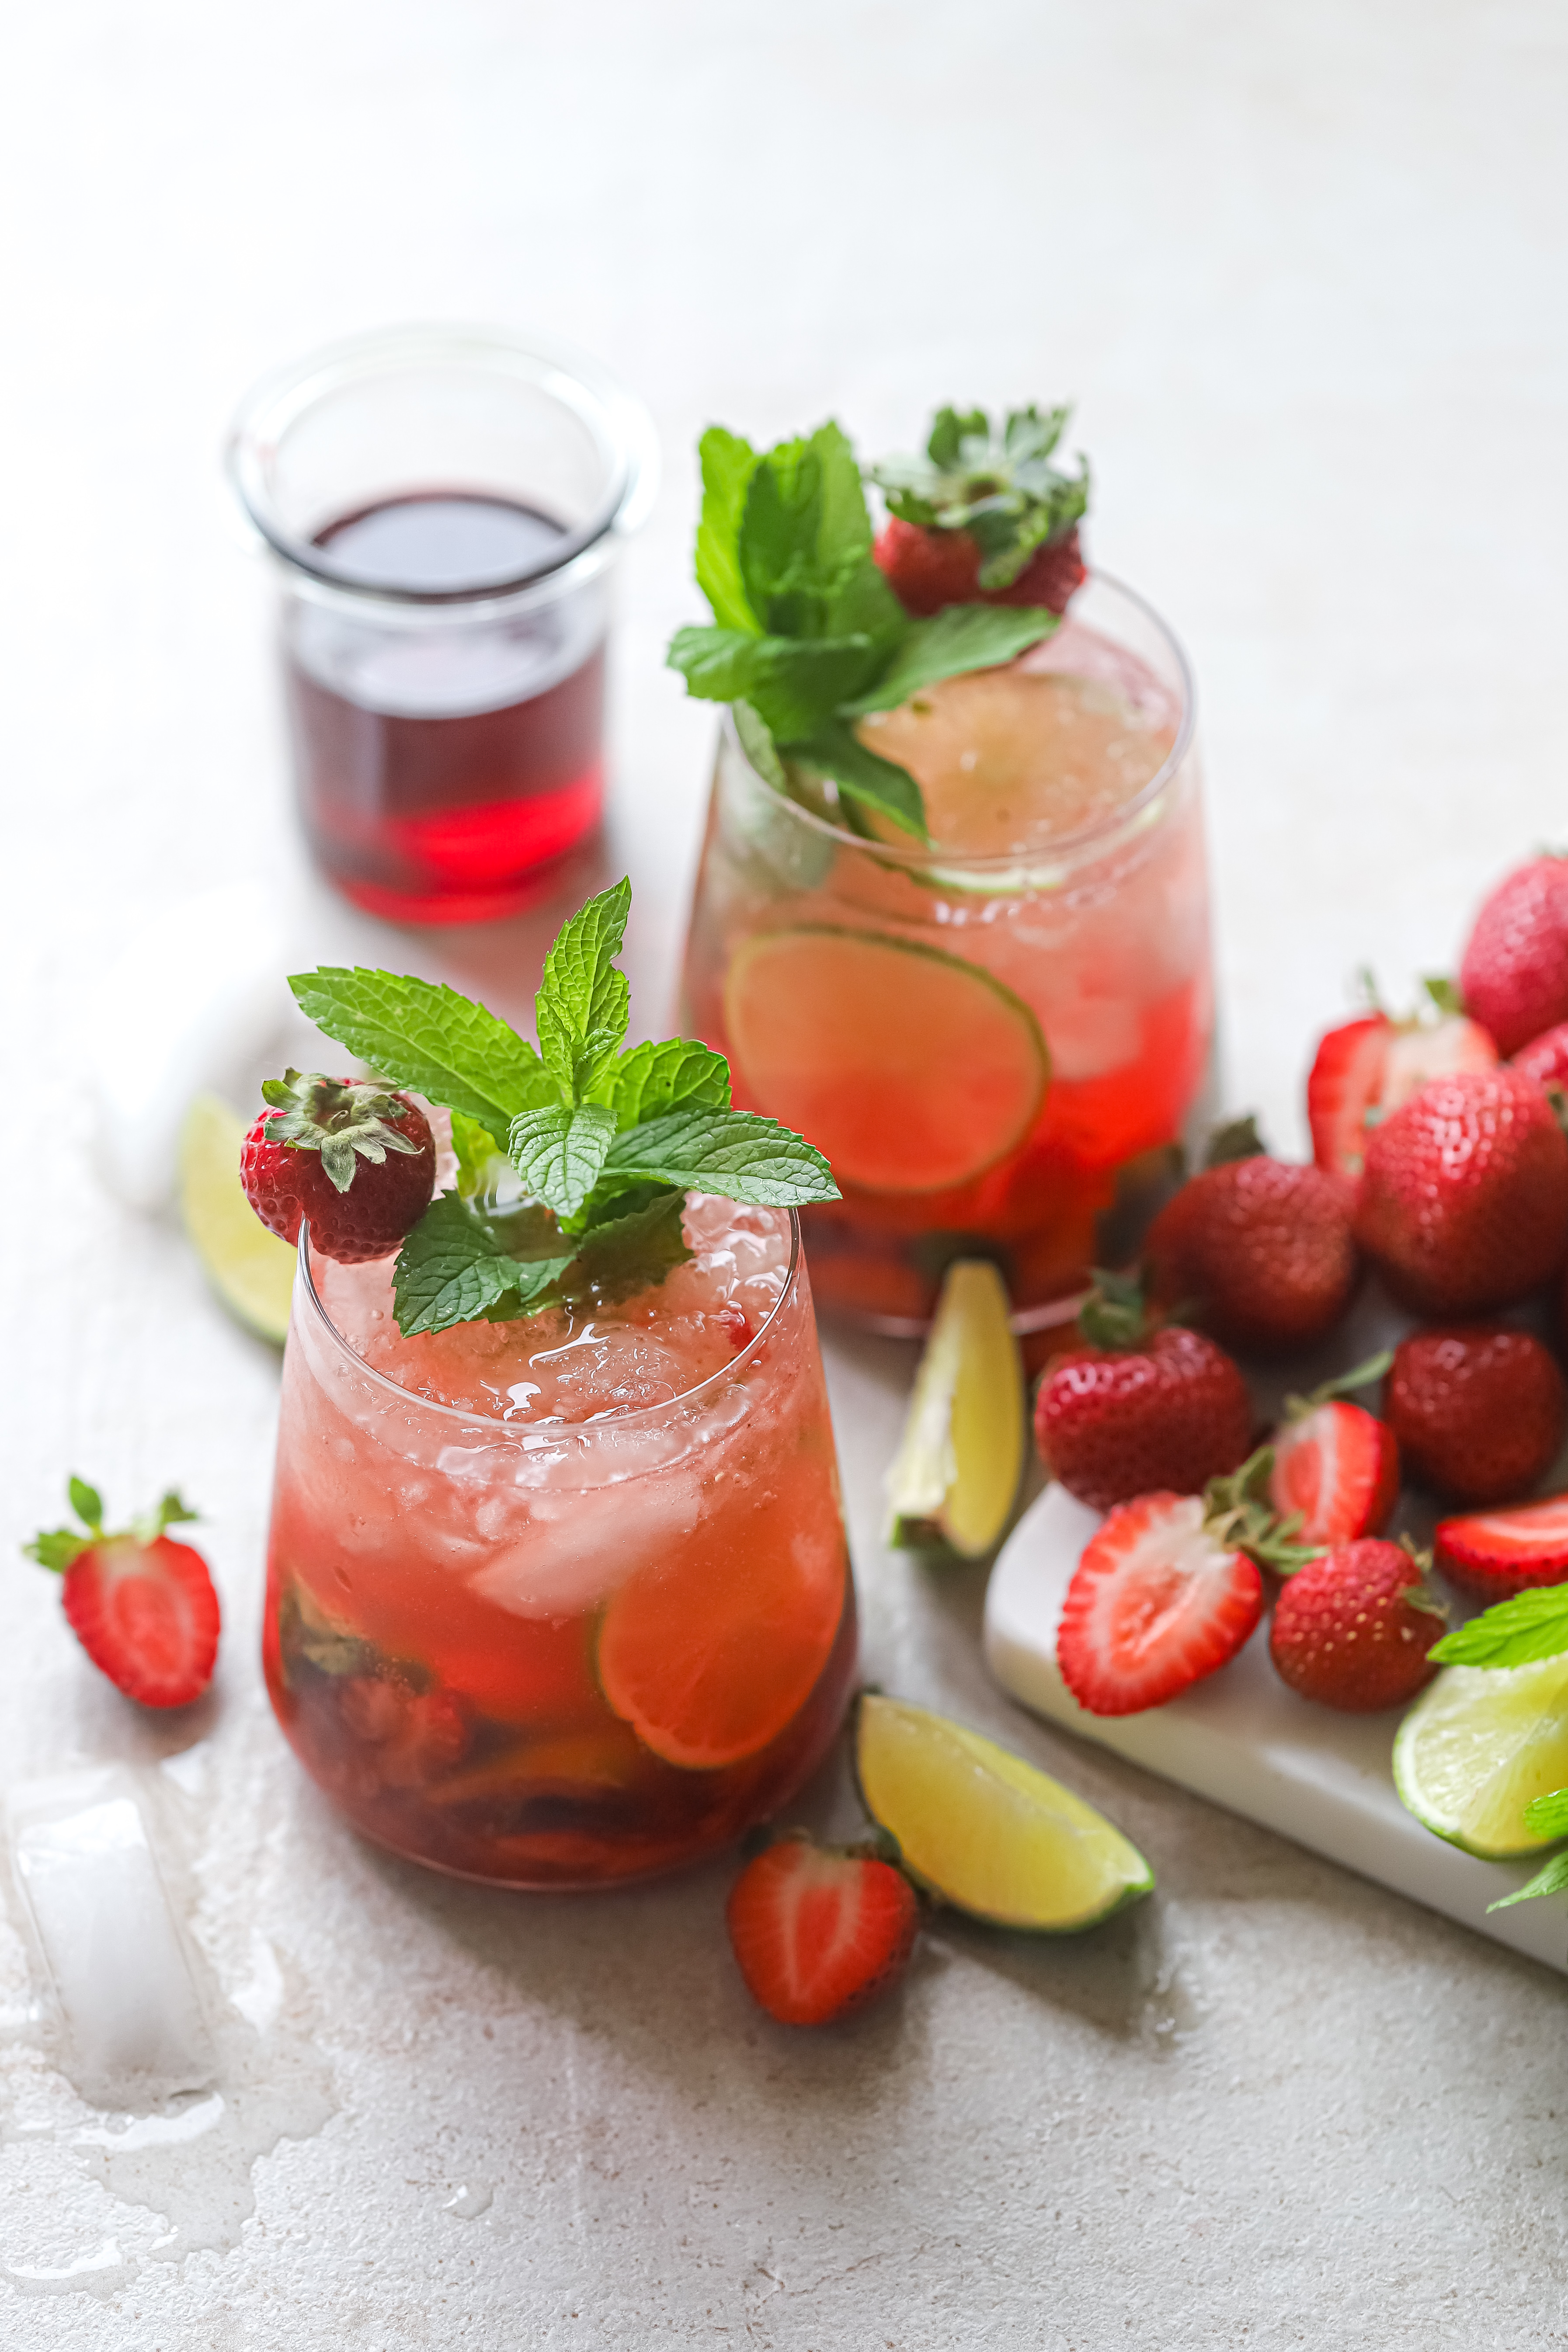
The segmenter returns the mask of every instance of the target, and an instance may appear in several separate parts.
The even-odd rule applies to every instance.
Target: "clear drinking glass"
[[[926,795],[935,844],[928,848],[836,803],[829,786],[805,805],[760,776],[725,719],[687,950],[683,1013],[692,1033],[729,1056],[737,1106],[776,1115],[827,1153],[844,1198],[804,1213],[814,1284],[822,1304],[896,1334],[922,1328],[945,1266],[955,1255],[988,1255],[1003,1266],[1025,1332],[1064,1321],[1090,1266],[1122,1257],[1140,1216],[1170,1181],[1172,1152],[1205,1081],[1213,1024],[1206,869],[1190,673],[1175,640],[1140,598],[1094,574],[1056,634],[1007,671],[942,686],[899,712],[882,745],[901,759],[925,729],[972,728],[983,751],[955,751]],[[980,761],[1016,783],[979,806],[965,773]],[[963,851],[942,846],[944,814],[964,828]]]
[[[657,484],[657,446],[643,405],[594,363],[497,331],[412,325],[344,341],[270,376],[249,394],[233,427],[227,460],[239,498],[274,560],[281,589],[280,647],[298,804],[310,846],[329,877],[355,902],[391,919],[438,922],[495,919],[526,903],[533,876],[580,843],[598,821],[602,802],[605,658],[612,572],[620,543],[644,517]]]
[[[856,1612],[810,1289],[794,1213],[693,1198],[685,1215],[693,1257],[635,1297],[599,1308],[403,1340],[389,1316],[391,1261],[353,1268],[313,1256],[303,1233],[284,1373],[264,1633],[265,1670],[276,1715],[304,1766],[358,1829],[400,1854],[464,1876],[527,1888],[580,1887],[659,1873],[731,1842],[783,1805],[822,1759],[841,1720],[856,1664]]]

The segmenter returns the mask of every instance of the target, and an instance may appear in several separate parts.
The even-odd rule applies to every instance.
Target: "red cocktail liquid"
[[[526,903],[534,876],[584,838],[601,814],[604,667],[603,598],[594,587],[510,614],[470,602],[382,607],[385,619],[345,616],[328,604],[305,604],[293,616],[285,650],[287,693],[302,818],[314,851],[331,877],[354,902],[392,919],[444,922],[496,919]],[[536,567],[563,536],[555,521],[508,499],[431,491],[389,500],[335,521],[316,536],[350,584],[478,597]]]

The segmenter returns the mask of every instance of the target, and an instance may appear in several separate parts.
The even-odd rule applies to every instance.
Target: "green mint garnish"
[[[678,629],[667,655],[695,697],[733,704],[743,748],[761,775],[777,789],[788,789],[787,761],[828,778],[847,799],[875,811],[920,841],[930,839],[920,789],[907,771],[862,745],[852,729],[856,718],[894,708],[943,677],[1006,663],[1057,627],[1049,611],[970,604],[918,622],[906,613],[873,560],[871,523],[853,447],[832,422],[761,454],[723,427],[710,428],[700,443],[704,498],[696,541],[696,577],[713,611],[715,626]]]
[[[688,1255],[679,1220],[687,1192],[700,1191],[763,1206],[795,1206],[838,1198],[826,1161],[812,1145],[772,1119],[731,1108],[728,1063],[702,1044],[680,1038],[622,1047],[629,1013],[627,983],[614,961],[622,945],[631,894],[625,880],[591,901],[564,926],[547,956],[536,1005],[540,1051],[486,1010],[446,988],[379,971],[329,969],[291,980],[297,1001],[328,1035],[376,1064],[393,1084],[412,1088],[451,1111],[458,1185],[437,1198],[405,1240],[394,1275],[394,1311],[404,1336],[437,1332],[461,1321],[513,1319],[583,1296],[601,1299],[658,1278]]]
[[[1444,1636],[1427,1654],[1434,1663],[1502,1669],[1542,1661],[1568,1650],[1568,1585],[1527,1588]]]
[[[1050,462],[1072,412],[1066,405],[1041,412],[1032,406],[1011,413],[996,426],[983,409],[961,413],[949,406],[937,413],[923,457],[889,459],[869,470],[894,516],[921,527],[966,530],[981,551],[980,584],[989,591],[1007,588],[1018,578],[1038,548],[1066,536],[1087,510],[1089,485],[1087,461],[1080,458],[1078,475],[1064,474]]]
[[[1561,1852],[1551,1856],[1525,1885],[1488,1906],[1490,1911],[1568,1890],[1568,1852]],[[1531,1801],[1524,1809],[1525,1826],[1542,1838],[1559,1838],[1568,1834],[1568,1789],[1559,1789]]]

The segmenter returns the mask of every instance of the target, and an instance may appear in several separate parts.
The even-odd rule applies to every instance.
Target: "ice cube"
[[[84,2097],[114,2108],[207,2085],[216,2061],[199,1996],[163,1884],[135,1782],[124,1769],[106,1766],[15,1786],[6,1799],[7,1829],[13,1874],[58,2003],[68,2043],[62,2069]]]

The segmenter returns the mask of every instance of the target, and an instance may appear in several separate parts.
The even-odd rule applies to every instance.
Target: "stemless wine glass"
[[[877,824],[819,785],[812,803],[759,774],[730,719],[723,725],[686,957],[683,1014],[695,1034],[729,1056],[737,1105],[772,1114],[805,1134],[830,1158],[843,1200],[804,1213],[815,1286],[823,1304],[895,1334],[923,1328],[947,1263],[974,1254],[1000,1263],[1025,1332],[1068,1321],[1091,1265],[1117,1261],[1146,1208],[1169,1184],[1175,1144],[1205,1086],[1213,1023],[1206,870],[1190,671],[1174,639],[1139,597],[1094,574],[1056,634],[1016,664],[1011,677],[1051,681],[1051,759],[1062,765],[1067,815],[984,855],[922,845]],[[994,808],[984,822],[1005,833],[1009,813]]]
[[[783,1805],[823,1759],[841,1719],[856,1663],[856,1612],[810,1289],[795,1214],[708,1201],[688,1206],[688,1227],[709,1263],[766,1263],[772,1310],[753,1333],[741,1306],[731,1306],[732,1360],[682,1389],[673,1291],[650,1289],[624,1337],[639,1381],[665,1373],[663,1401],[632,1410],[579,1393],[572,1418],[532,1419],[506,1400],[536,1392],[543,1361],[567,1352],[553,1327],[479,1323],[444,1334],[447,1369],[468,1349],[495,1389],[495,1410],[481,1412],[433,1396],[430,1343],[401,1340],[388,1317],[391,1265],[344,1268],[313,1254],[303,1231],[285,1363],[263,1643],[268,1687],[279,1721],[305,1767],[360,1831],[404,1855],[460,1875],[525,1888],[582,1887],[662,1872],[731,1842]]]
[[[576,845],[597,823],[602,804],[605,656],[614,559],[651,503],[658,469],[652,425],[640,403],[593,362],[496,330],[410,325],[344,341],[268,377],[245,401],[232,431],[227,461],[239,499],[274,560],[281,589],[281,656],[298,805],[311,847],[328,877],[355,902],[391,919],[440,922],[495,919],[526,903],[534,876]]]

